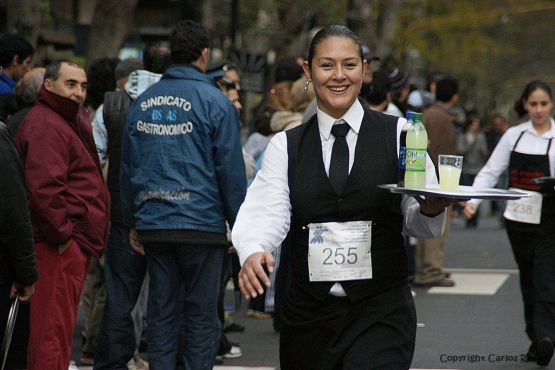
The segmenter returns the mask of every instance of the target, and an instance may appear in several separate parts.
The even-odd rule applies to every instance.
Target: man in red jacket
[[[70,361],[72,336],[76,321],[79,299],[87,271],[90,256],[98,256],[104,247],[107,235],[109,208],[109,195],[102,176],[87,112],[82,106],[86,96],[87,77],[85,71],[78,65],[71,62],[55,62],[46,67],[44,83],[39,92],[37,103],[26,117],[16,136],[16,145],[24,167],[28,190],[28,198],[35,242],[38,267],[40,274],[31,308],[28,370],[66,370]]]

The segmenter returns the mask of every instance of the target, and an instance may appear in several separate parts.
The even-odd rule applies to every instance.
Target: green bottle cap
[[[423,117],[422,113],[414,112],[413,115],[413,122],[417,122],[422,123],[423,121]]]

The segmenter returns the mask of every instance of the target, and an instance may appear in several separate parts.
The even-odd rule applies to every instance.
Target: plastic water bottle
[[[400,138],[399,147],[398,166],[399,168],[397,186],[400,187],[405,187],[405,180],[406,158],[406,142],[407,134],[409,130],[413,123],[413,112],[408,111],[406,118],[407,120],[403,126],[401,131]]]
[[[413,113],[413,123],[407,134],[406,143],[406,155],[405,178],[405,187],[409,188],[424,189],[426,182],[426,155],[428,139],[426,130],[422,121],[422,113]]]

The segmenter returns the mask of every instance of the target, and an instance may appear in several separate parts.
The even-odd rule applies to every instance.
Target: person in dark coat
[[[223,256],[227,249],[226,220],[232,228],[239,207],[243,201],[246,187],[245,168],[240,145],[239,123],[236,110],[231,102],[204,73],[209,61],[209,33],[198,23],[186,19],[176,25],[170,36],[171,59],[175,64],[166,71],[158,83],[154,84],[138,97],[129,109],[122,136],[120,179],[121,204],[123,224],[130,228],[129,241],[134,250],[145,254],[150,278],[147,317],[148,358],[150,369],[174,369],[178,355],[186,369],[205,370],[213,368],[221,327],[217,314],[217,304],[221,275]],[[184,344],[178,351],[178,341]]]
[[[29,301],[34,292],[34,284],[38,278],[30,217],[26,201],[25,180],[22,166],[6,126],[0,121],[0,170],[2,174],[0,178],[0,338],[3,338],[12,298],[17,294],[20,301],[25,302]],[[16,324],[15,332],[22,334],[13,338],[6,364],[7,369],[26,368],[26,343],[28,328],[28,320],[25,320],[26,325],[20,327]],[[19,316],[29,313],[26,305],[20,308]]]

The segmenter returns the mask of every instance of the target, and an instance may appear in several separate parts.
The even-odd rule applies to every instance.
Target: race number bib
[[[310,281],[340,281],[368,279],[372,279],[371,248],[371,221],[354,221],[353,222],[337,223],[337,222],[309,224],[308,264]]]
[[[536,192],[510,188],[509,190],[515,190],[529,194],[530,194],[530,197],[507,201],[506,209],[503,215],[506,218],[513,221],[532,224],[539,224],[541,220],[541,214],[543,197],[541,193]]]

